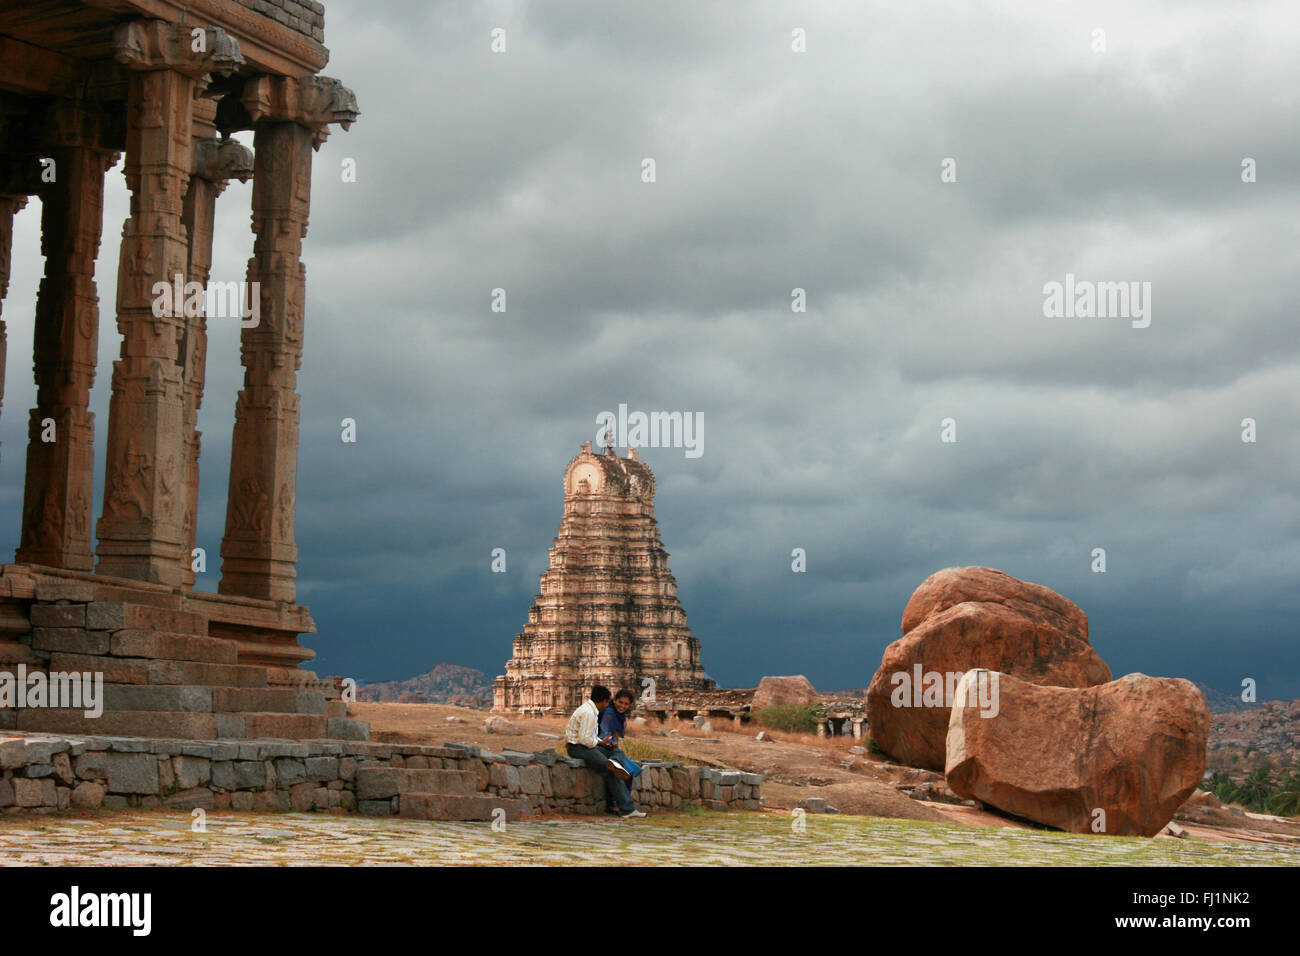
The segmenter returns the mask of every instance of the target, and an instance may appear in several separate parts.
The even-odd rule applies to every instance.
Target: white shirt
[[[572,713],[567,725],[565,738],[567,743],[573,744],[590,748],[596,746],[598,742],[598,720],[599,714],[594,702],[589,699]]]

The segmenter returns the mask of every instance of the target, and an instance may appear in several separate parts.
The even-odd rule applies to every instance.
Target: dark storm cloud
[[[726,4],[359,4],[328,4],[329,72],[356,89],[363,115],[349,134],[337,130],[316,157],[311,228],[298,513],[301,595],[318,621],[319,670],[371,679],[406,676],[448,659],[498,673],[531,600],[561,513],[561,471],[606,409],[701,411],[705,455],[644,449],[658,480],[657,514],[683,601],[713,677],[747,686],[766,673],[803,673],[825,688],[866,684],[914,586],[941,566],[985,563],[1060,590],[1090,613],[1095,642],[1114,669],[1199,678],[1229,691],[1253,675],[1267,696],[1300,696],[1296,579],[1300,555],[1296,300],[1300,258],[1294,223],[1300,166],[1291,63],[1300,23],[1288,4],[1127,6]],[[201,534],[215,557],[222,528],[231,413],[239,376],[234,329],[215,331],[205,406]],[[1153,323],[1043,317],[1043,283],[1078,278],[1152,282]],[[39,260],[20,249],[7,309],[11,341],[3,493],[17,502],[30,307]],[[219,203],[218,274],[238,278],[248,254],[247,187],[231,186]],[[101,297],[109,303],[124,192],[116,171],[100,265]],[[103,429],[111,323],[105,322],[98,401]],[[508,574],[489,573],[491,548],[508,550]],[[1258,420],[1259,443],[1240,442],[1240,420]],[[343,417],[358,421],[357,445],[338,440]],[[943,158],[957,159],[958,183],[938,182]],[[790,53],[792,28],[808,30],[808,53]],[[793,547],[808,550],[808,573],[790,573]],[[957,444],[939,442],[940,420],[957,420]],[[1241,183],[1242,158],[1258,160],[1259,182]],[[492,28],[506,28],[508,53],[489,51]],[[357,159],[358,183],[340,182],[342,158]],[[1107,574],[1089,571],[1094,547],[1107,548]],[[807,290],[808,313],[790,312],[792,288]],[[640,182],[642,158],[656,158],[658,182]],[[507,313],[488,309],[496,287],[507,290]],[[1095,27],[1107,33],[1107,53],[1090,51]]]

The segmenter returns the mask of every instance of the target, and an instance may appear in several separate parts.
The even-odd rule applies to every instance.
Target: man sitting
[[[583,760],[590,767],[598,771],[604,779],[607,794],[612,794],[621,819],[639,818],[647,815],[637,809],[628,792],[625,782],[631,775],[611,754],[618,743],[610,737],[600,738],[598,732],[600,710],[610,703],[610,689],[596,684],[591,690],[590,699],[577,708],[571,716],[566,729],[566,749],[569,756]]]

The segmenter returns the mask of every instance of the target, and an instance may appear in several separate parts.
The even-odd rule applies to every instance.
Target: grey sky
[[[750,686],[765,673],[803,673],[824,689],[866,684],[914,586],[941,566],[984,563],[1057,589],[1089,613],[1095,645],[1115,671],[1191,677],[1230,691],[1252,676],[1265,696],[1300,697],[1300,505],[1297,494],[1300,139],[1294,69],[1300,14],[1292,3],[1038,3],[802,4],[330,3],[325,20],[332,74],[356,90],[363,117],[317,153],[313,187],[298,514],[300,596],[318,620],[318,671],[374,679],[410,676],[445,659],[499,674],[533,595],[561,514],[561,470],[607,408],[703,412],[704,456],[687,460],[680,449],[642,450],[658,479],[657,512],[680,594],[711,674],[726,686]],[[30,378],[31,307],[39,274],[37,202],[20,216],[8,301],[9,365],[0,436],[0,530],[16,545]],[[238,355],[234,325],[213,329],[204,409],[200,536],[212,557],[203,587],[216,588]],[[1134,330],[1126,319],[1045,319],[1042,286],[1065,277],[1152,282],[1152,326]],[[127,198],[119,167],[111,173],[99,277],[103,307],[96,449],[102,449],[111,358],[116,355],[112,281]],[[239,279],[249,254],[248,187],[233,183],[219,201],[215,279]],[[507,549],[508,574],[489,573],[491,548]],[[341,418],[358,420],[358,444],[339,442]],[[791,548],[808,550],[807,574],[790,572]],[[358,183],[340,182],[342,158],[357,159]],[[807,289],[808,313],[791,313],[792,288]],[[958,442],[940,443],[940,420],[956,419]],[[957,160],[957,183],[939,182],[944,157]],[[494,287],[507,289],[507,313],[489,311]],[[1258,420],[1258,443],[1239,440],[1246,416]],[[490,52],[492,28],[506,29],[507,53]],[[1107,573],[1089,570],[1094,547],[1107,549]],[[1258,182],[1241,182],[1242,158],[1257,160]],[[640,181],[642,158],[656,159],[657,183]],[[791,52],[793,28],[807,30],[807,53]],[[1093,52],[1093,29],[1105,29],[1106,52]]]

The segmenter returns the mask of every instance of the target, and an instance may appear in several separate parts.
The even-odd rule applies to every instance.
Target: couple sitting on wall
[[[641,773],[641,768],[621,751],[619,742],[626,732],[626,715],[633,707],[633,694],[627,690],[619,690],[612,700],[609,689],[599,684],[591,688],[590,698],[573,712],[566,729],[566,748],[569,756],[580,759],[601,774],[605,781],[607,812],[616,812],[623,819],[646,817],[645,813],[638,810],[629,793],[627,782]]]

